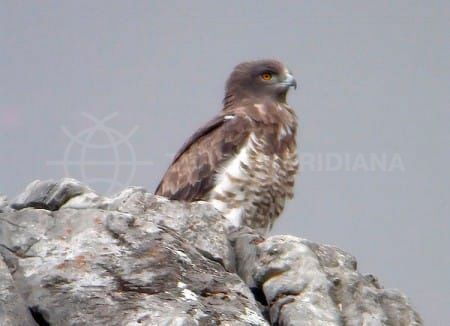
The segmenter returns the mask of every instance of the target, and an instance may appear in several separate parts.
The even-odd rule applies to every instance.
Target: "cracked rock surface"
[[[357,271],[355,258],[335,247],[317,244],[292,236],[273,236],[265,239],[248,228],[232,230],[225,219],[206,203],[182,203],[155,196],[138,187],[128,188],[111,198],[102,197],[76,180],[64,179],[60,181],[35,181],[21,194],[9,204],[6,198],[0,196],[0,325],[361,325],[423,325],[419,315],[412,309],[404,295],[397,291],[382,289],[375,277],[362,275]]]

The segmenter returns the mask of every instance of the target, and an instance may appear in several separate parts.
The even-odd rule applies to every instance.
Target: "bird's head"
[[[226,86],[226,92],[225,101],[230,97],[234,97],[234,99],[239,99],[257,97],[268,97],[278,101],[285,101],[287,93],[290,87],[297,88],[297,83],[295,79],[286,67],[281,62],[274,60],[258,60],[256,61],[245,62],[236,66],[228,79]]]

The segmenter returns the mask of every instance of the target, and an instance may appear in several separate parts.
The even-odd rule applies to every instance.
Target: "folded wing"
[[[215,177],[225,163],[236,154],[248,138],[251,131],[251,125],[250,120],[242,116],[230,114],[222,114],[212,119],[189,138],[176,155],[174,159],[157,188],[155,194],[167,197],[170,199],[188,201],[205,200],[208,192],[214,187]]]

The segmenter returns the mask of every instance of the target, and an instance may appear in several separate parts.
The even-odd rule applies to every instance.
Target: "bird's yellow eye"
[[[262,72],[261,78],[266,81],[271,80],[272,78],[272,74],[269,72],[264,72],[263,74]]]

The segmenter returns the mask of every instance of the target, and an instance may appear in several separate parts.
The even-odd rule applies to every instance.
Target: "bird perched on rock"
[[[155,194],[182,201],[208,201],[235,226],[246,225],[263,234],[267,233],[284,208],[286,199],[293,197],[294,180],[298,169],[296,146],[297,119],[293,110],[286,102],[287,93],[290,87],[297,87],[296,81],[289,71],[281,62],[274,60],[259,60],[239,64],[235,67],[226,84],[225,95],[221,112],[193,134],[178,152],[157,188]]]

